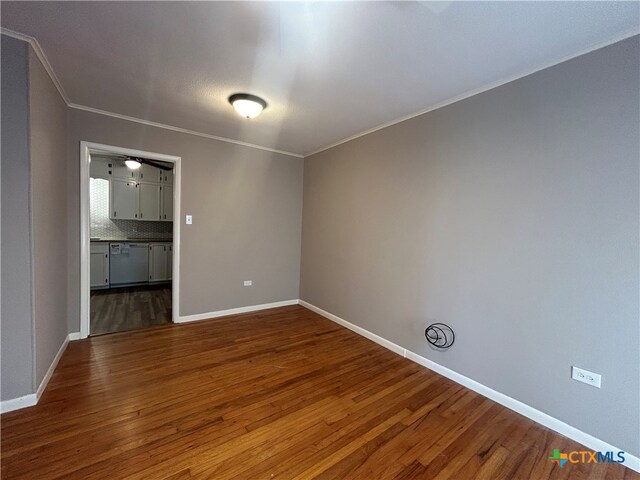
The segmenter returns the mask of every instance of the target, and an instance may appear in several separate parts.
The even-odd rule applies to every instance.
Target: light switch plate
[[[186,223],[187,225],[191,225],[192,223],[192,215],[186,215]]]
[[[244,286],[252,286],[252,282],[251,280],[247,280],[243,282]]]
[[[591,372],[587,370],[572,366],[572,379],[573,379],[597,388],[601,388],[601,375]]]

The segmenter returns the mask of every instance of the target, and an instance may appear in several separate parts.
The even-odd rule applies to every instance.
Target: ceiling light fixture
[[[241,116],[248,118],[255,118],[267,107],[267,103],[261,98],[250,94],[242,93],[232,94],[228,99],[229,102]]]
[[[139,161],[131,159],[127,159],[126,161],[125,159],[125,165],[130,169],[135,170],[141,167],[141,163]]]

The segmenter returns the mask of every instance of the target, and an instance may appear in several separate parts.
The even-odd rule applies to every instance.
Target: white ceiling
[[[404,2],[348,3],[78,2],[2,2],[1,26],[37,38],[71,103],[304,155],[376,127],[464,95],[553,64],[561,60],[639,31],[640,2]],[[245,91],[265,98],[270,105],[258,119],[246,120],[237,115],[227,102],[228,95]]]

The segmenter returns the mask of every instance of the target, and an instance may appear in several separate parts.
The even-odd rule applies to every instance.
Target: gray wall
[[[303,159],[166,130],[92,113],[69,109],[68,201],[69,229],[68,255],[73,269],[69,278],[70,330],[79,330],[79,174],[79,144],[81,140],[174,155],[182,156],[182,212],[180,286],[180,316],[298,298],[301,230]],[[193,225],[184,225],[184,217],[187,213],[193,215]],[[245,279],[254,281],[253,287],[242,287]]]
[[[67,133],[67,107],[34,51],[29,48],[30,135],[32,207],[34,303],[35,349],[36,368],[35,373],[36,387],[41,382],[67,335],[67,241]]]
[[[301,298],[453,370],[549,414],[633,454],[640,454],[639,287],[639,40],[635,37],[421,116],[384,129],[305,159]],[[429,349],[424,339],[424,326],[435,321],[446,322],[456,330],[456,344],[445,353]],[[603,374],[602,390],[569,379],[572,364]]]
[[[67,335],[67,264],[66,159],[67,153],[66,106],[37,57],[26,43],[3,35],[1,44],[2,52],[2,165],[2,373],[2,400],[12,399],[35,392]]]
[[[2,265],[1,280],[1,400],[20,397],[34,392],[33,366],[34,362],[32,308],[32,277],[30,199],[29,123],[28,56],[27,44],[2,35],[0,44],[1,54],[1,153],[1,261]]]

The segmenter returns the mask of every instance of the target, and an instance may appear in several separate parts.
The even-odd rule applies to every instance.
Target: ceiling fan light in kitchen
[[[125,165],[130,169],[135,170],[141,167],[141,163],[139,161],[131,159],[127,159],[126,161],[125,159]]]
[[[228,100],[229,102],[240,115],[246,118],[255,118],[266,108],[267,104],[263,99],[254,95],[243,93],[239,93],[230,96]]]

